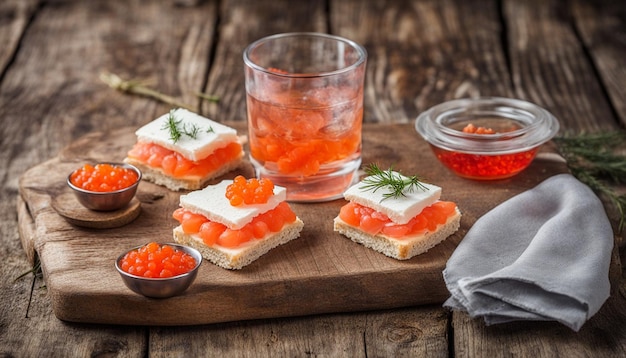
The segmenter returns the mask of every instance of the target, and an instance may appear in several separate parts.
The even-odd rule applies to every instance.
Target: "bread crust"
[[[445,224],[438,226],[436,231],[401,239],[396,239],[382,234],[372,235],[346,223],[338,215],[334,220],[334,230],[356,242],[390,257],[400,260],[406,260],[423,253],[440,243],[459,229],[461,216],[460,211],[456,207],[456,212],[453,216],[449,217]]]
[[[191,176],[179,178],[175,178],[168,175],[160,168],[152,167],[135,159],[128,157],[124,159],[124,162],[136,166],[142,173],[142,178],[155,184],[164,186],[173,191],[190,190],[202,189],[211,180],[237,168],[242,164],[244,154],[243,150],[237,158],[225,164],[216,170],[203,177],[195,176]]]
[[[198,235],[185,234],[180,225],[173,229],[173,234],[175,242],[193,247],[200,251],[203,257],[216,265],[226,269],[235,270],[241,269],[276,247],[299,237],[304,224],[298,216],[295,221],[284,226],[280,232],[274,233],[267,237],[261,240],[253,240],[245,244],[240,248],[233,250],[223,249],[219,247],[210,247],[204,244]]]

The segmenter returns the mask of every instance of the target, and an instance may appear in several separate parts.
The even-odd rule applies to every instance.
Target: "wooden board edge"
[[[57,286],[51,286],[50,295],[55,316],[62,321],[82,323],[124,325],[169,326],[184,326],[264,319],[292,317],[351,312],[361,312],[428,305],[441,305],[449,296],[439,272],[435,270],[420,280],[415,279],[414,272],[406,271],[399,280],[389,281],[385,272],[339,276],[328,286],[328,277],[305,278],[278,282],[269,281],[259,285],[221,286],[216,285],[213,289],[194,284],[182,295],[166,299],[151,299],[130,292],[122,295],[102,295],[96,299],[101,309],[97,317],[93,315],[93,296],[77,294],[71,290],[66,292]],[[368,290],[368,287],[377,287],[376,291]],[[207,309],[197,310],[200,305]]]

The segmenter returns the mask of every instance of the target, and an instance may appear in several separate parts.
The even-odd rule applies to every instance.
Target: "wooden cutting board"
[[[201,267],[195,282],[183,295],[166,299],[152,299],[137,295],[125,287],[114,266],[115,259],[125,250],[151,241],[172,242],[172,228],[178,224],[170,216],[177,207],[180,194],[146,182],[140,184],[137,196],[142,208],[136,219],[115,228],[88,228],[70,223],[51,206],[53,202],[67,193],[66,178],[70,172],[88,162],[121,161],[135,141],[134,128],[124,128],[104,133],[92,133],[76,141],[52,159],[29,170],[21,177],[19,185],[21,197],[18,214],[22,244],[30,259],[38,254],[55,315],[62,320],[93,323],[151,325],[190,325],[265,318],[382,309],[428,304],[440,304],[449,296],[441,275],[447,260],[467,231],[478,218],[496,205],[553,175],[567,171],[564,164],[547,146],[526,171],[512,179],[484,182],[467,180],[455,176],[442,166],[410,124],[365,124],[363,131],[363,164],[376,163],[383,168],[391,166],[405,174],[416,174],[443,188],[442,199],[456,202],[463,213],[460,230],[430,251],[407,261],[397,261],[359,245],[332,231],[332,220],[345,202],[341,200],[312,204],[290,204],[305,224],[300,238],[273,250],[242,270],[228,271],[205,261]],[[224,177],[231,178],[237,174],[252,175],[252,169],[247,162],[245,167]],[[245,123],[228,123],[245,135]]]

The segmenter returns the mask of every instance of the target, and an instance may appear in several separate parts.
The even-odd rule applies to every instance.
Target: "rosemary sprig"
[[[405,191],[410,192],[418,188],[425,190],[429,189],[420,182],[422,181],[419,177],[415,176],[404,177],[393,171],[392,166],[386,171],[379,168],[377,164],[370,164],[366,169],[367,178],[362,181],[364,185],[360,187],[362,189],[376,191],[379,189],[386,188],[390,190],[389,192],[383,194],[383,200],[390,198],[396,198],[405,196]]]
[[[200,98],[206,100],[210,102],[219,102],[220,98],[218,96],[210,95],[200,92],[195,92],[195,95]]]
[[[136,80],[124,80],[117,75],[112,73],[104,72],[100,74],[100,79],[112,88],[122,92],[139,95],[155,99],[175,107],[185,108],[192,111],[196,112],[199,110],[179,101],[173,97],[159,92],[148,87],[146,84]],[[200,92],[195,92],[195,95],[200,98],[212,102],[219,102],[219,97],[210,95]]]
[[[109,73],[101,73],[100,79],[112,88],[122,92],[139,95],[155,99],[175,107],[180,107],[195,111],[191,106],[187,105],[168,95],[159,92],[148,87],[139,81],[135,80],[124,80],[115,74]]]
[[[620,216],[619,231],[621,232],[626,221],[626,195],[620,195],[614,191],[607,182],[615,184],[626,183],[626,156],[614,153],[615,148],[626,143],[626,135],[622,132],[614,131],[591,134],[587,133],[559,136],[554,139],[562,156],[566,159],[568,167],[573,175],[593,190],[609,199],[616,208]]]

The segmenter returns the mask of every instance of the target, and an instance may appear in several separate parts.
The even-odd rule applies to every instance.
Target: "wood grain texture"
[[[626,33],[626,7],[622,2],[608,1],[597,1],[593,4],[583,1],[573,1],[572,15],[578,32],[584,44],[586,53],[591,58],[613,107],[621,123],[623,129],[626,125],[626,89],[624,85],[626,81],[626,60],[624,56],[624,33]]]
[[[16,52],[21,39],[33,15],[38,4],[38,0],[5,0],[0,5],[0,41],[3,45],[3,49],[0,52],[0,79]]]
[[[603,93],[601,85],[596,76],[592,65],[576,35],[569,15],[571,11],[566,2],[555,0],[547,1],[536,0],[524,2],[506,0],[503,5],[504,16],[507,27],[507,34],[510,61],[516,96],[538,104],[554,114],[559,120],[562,126],[561,132],[577,133],[583,130],[594,132],[616,128],[616,122],[610,106]]]
[[[235,322],[218,325],[204,326],[201,330],[190,327],[163,327],[151,330],[150,339],[150,350],[155,357],[182,356],[201,356],[209,352],[217,356],[233,356],[232,352],[237,351],[237,357],[301,356],[352,357],[356,356],[395,357],[448,357],[447,343],[447,314],[438,307],[424,307],[420,309],[398,309],[364,313],[350,313],[330,315],[321,315],[283,319],[275,319],[260,321]],[[193,345],[179,344],[181,342],[194,341]]]
[[[0,37],[3,41],[0,86],[0,216],[0,259],[3,263],[0,279],[0,356],[189,356],[218,352],[222,356],[282,355],[289,356],[321,355],[348,356],[477,356],[481,351],[501,355],[553,356],[556,351],[565,356],[624,356],[624,289],[614,296],[581,333],[574,334],[551,324],[525,323],[491,327],[486,335],[481,322],[457,313],[448,327],[448,315],[439,305],[362,313],[337,314],[183,327],[158,327],[75,324],[59,321],[54,315],[49,292],[41,278],[14,279],[31,268],[35,255],[34,247],[20,248],[20,240],[30,242],[36,231],[28,209],[18,196],[18,180],[26,170],[56,156],[63,146],[87,133],[139,125],[168,110],[169,106],[148,99],[126,95],[107,88],[97,77],[104,70],[147,81],[152,87],[194,103],[196,89],[223,95],[219,104],[202,103],[202,109],[218,120],[244,121],[243,74],[240,51],[251,40],[270,33],[316,29],[362,40],[370,53],[365,118],[368,122],[408,122],[420,111],[443,100],[465,95],[509,95],[539,101],[577,130],[615,127],[595,120],[624,124],[623,58],[623,0],[546,2],[557,10],[545,12],[543,1],[516,2],[484,0],[340,1],[280,1],[148,0],[32,1],[26,15],[0,12]],[[521,48],[513,42],[531,32],[533,41]],[[23,6],[24,0],[4,0],[0,6]],[[398,155],[386,147],[391,163]],[[562,46],[578,48],[568,56]],[[144,198],[147,202],[157,199],[151,195]],[[231,38],[239,41],[229,49]],[[599,104],[597,113],[589,103]],[[598,355],[590,350],[598,346]],[[575,115],[582,108],[581,119]]]
[[[501,26],[496,2],[478,1],[388,1],[366,2],[356,0],[331,2],[331,28],[334,33],[350,38],[364,45],[369,54],[365,93],[365,108],[364,121],[369,122],[398,123],[414,121],[418,114],[434,105],[450,99],[466,97],[493,96],[507,97],[511,95],[511,83],[501,44]],[[469,11],[474,16],[465,16]]]
[[[246,47],[254,41],[269,35],[286,32],[326,32],[326,19],[324,2],[319,0],[307,1],[298,1],[280,0],[265,2],[238,0],[227,0],[222,3],[220,15],[221,28],[205,92],[219,97],[219,103],[206,103],[202,108],[202,112],[210,118],[222,121],[246,121],[245,93],[243,53]]]
[[[131,222],[138,217],[141,212],[141,203],[134,197],[127,206],[117,210],[104,212],[91,210],[85,207],[79,202],[71,191],[67,190],[51,198],[51,205],[54,210],[67,221],[73,225],[89,228],[100,229],[105,229],[121,227]]]

